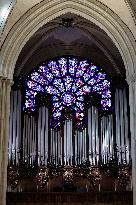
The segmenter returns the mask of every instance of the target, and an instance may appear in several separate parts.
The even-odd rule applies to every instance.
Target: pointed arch
[[[135,71],[134,65],[136,62],[135,40],[131,32],[118,16],[106,6],[98,1],[90,0],[92,1],[86,0],[87,1],[74,0],[68,1],[64,0],[63,2],[58,0],[53,1],[43,1],[39,4],[34,7],[30,10],[14,25],[9,34],[3,45],[1,52],[1,60],[0,75],[12,79],[16,62],[19,55],[23,47],[29,39],[40,27],[49,22],[57,17],[70,12],[80,16],[94,23],[102,29],[104,30],[114,43],[118,49],[121,55],[125,65],[126,71],[127,76],[132,75]]]

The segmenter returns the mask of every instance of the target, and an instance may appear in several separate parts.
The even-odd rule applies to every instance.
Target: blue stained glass
[[[28,108],[35,107],[36,103],[35,105],[35,99],[26,98],[25,101],[25,107]]]
[[[54,112],[53,114],[54,120],[56,118],[60,118],[61,116],[61,112]]]
[[[89,65],[87,61],[88,60],[83,60],[85,61],[80,61],[79,66],[80,68],[81,66],[82,70],[84,70],[85,71]]]
[[[56,77],[60,77],[60,73],[59,68],[56,61],[50,61],[48,64],[48,66],[51,70],[52,74]]]
[[[53,76],[50,71],[48,67],[46,66],[40,66],[38,70],[41,74],[42,73],[43,76],[47,78],[46,79],[50,81],[50,83],[53,79]]]
[[[94,73],[98,71],[98,67],[94,65],[91,65],[90,68],[90,73]]]
[[[57,62],[59,62],[59,66],[62,76],[65,76],[67,73],[67,59],[66,58],[62,58]]]
[[[76,92],[77,96],[85,94],[84,93],[82,89],[81,89],[80,89]]]
[[[78,100],[83,102],[84,101],[84,97],[82,96],[78,96],[77,99]]]
[[[92,92],[91,91],[91,86],[87,85],[86,84],[83,88],[83,92],[86,93]]]
[[[98,72],[96,76],[97,76],[97,79],[102,80],[104,80],[106,77],[106,73],[104,73]]]
[[[53,95],[61,96],[59,95],[61,95],[60,91],[56,88],[54,88],[53,91]]]
[[[82,87],[84,83],[83,82],[80,77],[79,79],[77,79],[75,80],[76,86],[80,88],[81,87]]]
[[[80,68],[78,68],[76,74],[76,76],[77,78],[82,76],[84,73],[84,71]]]
[[[102,85],[103,88],[106,89],[110,88],[110,82],[107,80],[103,80]]]
[[[26,96],[30,97],[31,98],[35,98],[35,97],[37,94],[38,93],[32,90],[26,90]]]
[[[46,92],[50,94],[53,94],[53,86],[46,86],[45,89]]]
[[[72,75],[74,75],[77,68],[77,63],[78,63],[77,59],[73,59],[69,58],[69,73]]]
[[[83,76],[83,75],[87,69],[87,68],[89,64],[88,65],[87,61],[80,61],[79,65],[76,72],[76,77],[78,78],[82,76]]]
[[[29,80],[27,83],[28,88],[32,89],[39,92],[42,91],[40,92],[44,92],[44,88],[40,85],[37,83],[33,81]]]
[[[66,92],[62,95],[62,99],[61,97],[63,103],[67,106],[68,106],[75,102],[75,98],[73,94],[71,93]]]
[[[51,73],[47,72],[46,74],[46,78],[51,82],[53,79],[53,75]]]
[[[35,72],[31,74],[31,79],[41,84],[42,85],[46,85],[44,84],[48,85],[49,83],[48,82],[44,77],[40,75],[40,73]]]
[[[70,76],[66,76],[64,79],[66,91],[69,91],[70,90],[73,83],[73,80]]]
[[[52,99],[53,99],[54,103],[56,101],[59,101],[59,98],[58,97],[54,95]]]
[[[87,73],[85,73],[83,77],[85,82],[89,80],[90,79],[90,75]]]
[[[75,109],[76,113],[77,124],[81,124],[84,117],[84,95],[89,94],[93,92],[99,93],[101,96],[101,105],[103,110],[109,110],[111,107],[111,95],[110,86],[111,86],[110,82],[106,77],[106,73],[102,72],[98,67],[90,63],[86,60],[79,61],[77,58],[65,57],[67,58],[61,58],[57,61],[58,60],[52,60],[48,62],[48,66],[44,65],[38,67],[38,71],[34,70],[28,78],[27,81],[27,87],[25,95],[26,95],[25,108],[29,109],[34,110],[36,106],[35,102],[35,98],[38,92],[44,92],[52,95],[52,104],[53,106],[52,111],[54,120],[56,120],[55,124],[60,126],[60,119],[63,111],[66,107],[70,107],[70,109]]]
[[[57,110],[54,112],[53,113],[53,120],[57,121],[55,123],[57,127],[59,123],[60,125],[61,113],[61,112]]]
[[[78,88],[76,84],[75,85],[75,81],[72,86],[72,92],[76,92]]]
[[[61,105],[61,103],[60,102],[57,102],[53,103],[53,105],[55,108],[59,108]]]
[[[88,85],[93,86],[96,82],[97,81],[93,78],[91,78],[87,83]]]
[[[84,109],[84,104],[81,102],[76,102],[77,107],[81,108],[79,109],[83,111]]]
[[[109,107],[107,108],[111,107],[111,99],[102,99],[101,102],[101,104],[104,110],[106,107]]]
[[[63,108],[62,104],[61,106],[57,108],[55,107],[52,108],[53,113],[56,112],[61,112]]]
[[[93,92],[97,92],[107,89],[107,87],[104,87],[103,84],[97,84],[93,86]]]
[[[100,91],[99,94],[101,94],[102,98],[111,98],[111,91],[109,90],[102,90],[104,91]]]
[[[61,79],[55,79],[53,83],[54,86],[55,84],[56,88],[59,88],[60,92],[64,92],[64,85]]]
[[[46,75],[46,73],[49,72],[49,68],[47,66],[43,65],[44,66],[39,66],[38,71],[41,72],[45,77]]]

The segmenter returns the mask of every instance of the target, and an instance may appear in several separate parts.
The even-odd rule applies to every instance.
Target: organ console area
[[[109,110],[100,108],[105,107],[98,95],[94,96],[86,92],[81,95],[76,95],[69,91],[64,96],[64,89],[59,98],[62,100],[62,109],[60,114],[56,107],[60,105],[55,103],[59,101],[53,101],[50,91],[44,94],[42,88],[32,95],[38,96],[34,101],[31,95],[30,100],[26,94],[28,94],[30,84],[30,79],[31,73],[27,82],[29,81],[28,88],[26,85],[26,81],[20,80],[13,85],[11,93],[11,102],[9,124],[8,160],[8,192],[66,192],[82,192],[123,191],[132,191],[131,176],[131,149],[130,134],[128,96],[128,89],[126,84],[117,88],[114,84],[114,80],[112,83],[111,96],[111,105]],[[82,119],[82,112],[78,112],[78,108],[74,108],[74,104],[78,107],[79,102],[76,102],[76,97],[79,98],[79,96],[84,98],[84,108],[83,112],[84,116]],[[33,87],[31,82],[31,92],[35,92],[35,87]],[[56,112],[61,117],[55,117]],[[37,102],[36,108],[33,103]],[[47,67],[51,68],[50,63]],[[80,104],[82,111],[82,104]],[[70,73],[70,64],[69,71]]]

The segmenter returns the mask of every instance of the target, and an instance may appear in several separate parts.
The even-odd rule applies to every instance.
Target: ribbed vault
[[[38,30],[29,40],[25,45],[21,52],[16,65],[15,71],[14,75],[23,75],[23,76],[27,75],[34,66],[45,60],[50,58],[55,57],[62,55],[72,55],[89,58],[95,63],[103,67],[106,71],[108,73],[112,76],[120,75],[125,77],[125,70],[121,55],[116,47],[108,36],[104,31],[94,24],[77,15],[72,14],[68,13],[55,19]],[[71,20],[72,18],[72,25],[68,27],[62,24],[62,19]]]

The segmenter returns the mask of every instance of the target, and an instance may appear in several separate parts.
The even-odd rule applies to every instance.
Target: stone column
[[[0,205],[6,205],[6,198],[7,180],[7,173],[8,155],[8,142],[9,126],[9,122],[10,104],[10,93],[12,82],[11,80],[0,77]]]
[[[129,85],[129,97],[130,113],[130,122],[131,138],[131,148],[132,164],[132,177],[133,183],[132,181],[133,185],[133,205],[136,205],[136,74],[135,74],[132,76],[128,77],[127,81]]]

